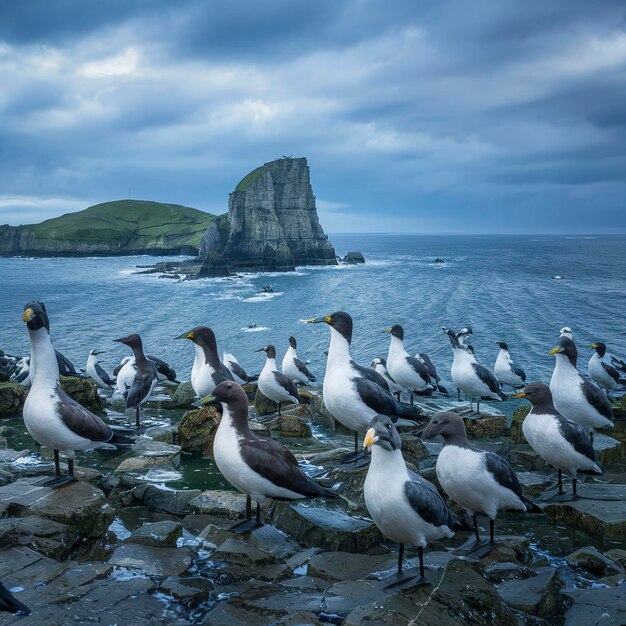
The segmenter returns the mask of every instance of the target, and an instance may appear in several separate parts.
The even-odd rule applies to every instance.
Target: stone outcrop
[[[214,275],[231,271],[291,271],[298,265],[333,265],[337,263],[334,249],[324,232],[319,222],[306,158],[283,158],[265,164],[251,172],[243,178],[229,197],[228,220],[219,218],[210,225],[201,241],[200,260],[204,263],[200,275]]]

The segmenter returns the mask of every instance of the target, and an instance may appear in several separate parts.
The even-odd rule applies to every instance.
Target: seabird
[[[152,355],[146,355],[146,358],[154,364],[156,368],[157,372],[158,380],[163,381],[167,380],[173,383],[180,384],[177,378],[176,372],[171,365],[159,358]]]
[[[71,361],[60,352],[57,350],[55,350],[60,376],[75,377],[81,377],[81,376]]]
[[[421,360],[411,357],[404,347],[403,341],[404,335],[403,326],[395,324],[383,332],[390,333],[390,344],[387,359],[387,368],[393,379],[410,393],[411,405],[413,402],[413,393],[420,392],[432,391],[433,387],[430,381],[430,377],[427,368]]]
[[[259,437],[250,431],[248,419],[248,402],[247,397],[241,386],[233,381],[224,381],[216,387],[212,397],[205,398],[202,402],[218,405],[221,409],[222,417],[215,436],[213,448],[216,465],[226,480],[239,491],[248,496],[247,511],[247,520],[231,528],[240,532],[248,531],[261,524],[260,513],[260,505],[268,498],[287,501],[321,497],[339,497],[335,493],[323,487],[301,470],[295,457],[287,447],[269,438]],[[256,500],[256,520],[252,520],[250,499]]]
[[[456,333],[456,338],[461,345],[465,345],[465,341],[468,339],[469,335],[473,334],[473,332],[472,328],[468,326],[463,328]]]
[[[27,326],[31,347],[31,356],[34,372],[31,388],[24,405],[23,414],[24,423],[31,436],[42,446],[54,450],[55,477],[42,484],[49,486],[58,487],[74,481],[74,456],[76,451],[86,451],[96,449],[115,449],[115,443],[128,443],[129,441],[118,437],[109,425],[65,394],[60,385],[58,364],[49,333],[49,320],[44,303],[33,301],[25,305],[23,319]],[[61,478],[60,467],[60,451],[67,455],[68,475]]]
[[[140,406],[148,400],[157,382],[158,378],[157,369],[153,362],[148,360],[143,351],[143,347],[141,337],[137,334],[132,334],[126,337],[113,340],[125,344],[132,349],[134,357],[134,376],[132,382],[125,395],[126,401],[125,409],[128,410],[132,408],[136,408],[136,427],[139,428],[140,424]]]
[[[241,385],[256,380],[256,378],[249,376],[245,370],[240,364],[235,356],[231,353],[223,352],[222,362],[231,373],[234,381]]]
[[[297,351],[296,353],[297,343],[295,337],[291,336],[289,338],[289,347],[283,358],[282,365],[283,373],[294,381],[294,382],[306,385],[316,380],[316,377],[309,371],[304,362],[297,358]]]
[[[495,364],[494,369],[495,375],[500,382],[510,386],[514,389],[524,385],[526,378],[525,371],[514,364],[509,352],[508,344],[504,342],[496,342],[500,348]]]
[[[439,392],[445,395],[448,395],[448,390],[444,386],[440,384],[440,377],[437,372],[436,368],[434,364],[427,353],[416,353],[415,358],[419,359],[426,367],[431,380],[431,385],[435,386]]]
[[[11,381],[16,382],[20,384],[25,387],[30,387],[31,383],[30,368],[30,357],[22,357],[18,362],[16,366],[16,371],[11,378]]]
[[[498,510],[508,509],[524,511],[538,511],[538,507],[523,496],[521,486],[515,472],[507,462],[497,454],[474,447],[468,441],[464,423],[460,416],[451,412],[440,412],[433,415],[429,424],[422,434],[422,439],[431,439],[439,435],[444,438],[444,446],[436,460],[436,473],[441,486],[450,498],[463,508],[472,519],[476,541],[460,550],[466,554],[477,553],[483,556],[495,547],[494,524]],[[478,530],[477,514],[486,515],[490,521],[490,540],[485,549],[481,542]]]
[[[401,451],[402,441],[393,423],[387,416],[378,415],[371,420],[363,445],[371,450],[371,459],[363,489],[365,503],[372,520],[384,535],[399,545],[398,568],[392,582],[384,588],[405,588],[428,583],[424,576],[423,549],[433,541],[454,536],[454,529],[464,526],[460,519],[450,510],[434,485],[420,476],[408,470]],[[419,576],[402,577],[404,544],[411,544],[418,547],[419,561]]]
[[[323,383],[323,398],[325,407],[335,419],[355,433],[355,450],[358,450],[358,434],[366,432],[372,418],[379,414],[387,415],[393,418],[401,417],[419,421],[425,419],[419,409],[399,403],[390,392],[388,384],[380,374],[371,368],[358,365],[350,357],[350,346],[352,338],[353,322],[351,317],[347,312],[339,311],[330,315],[309,319],[307,323],[325,323],[329,326],[331,335],[325,375]]]
[[[0,611],[8,612],[20,616],[25,616],[31,614],[31,609],[16,599],[6,588],[1,582],[0,584]]]
[[[588,364],[588,373],[595,383],[600,387],[609,391],[615,389],[626,382],[621,378],[620,373],[613,365],[605,361],[606,349],[606,345],[602,342],[597,342],[590,345],[595,351]]]
[[[86,365],[86,374],[94,380],[98,386],[104,389],[111,389],[116,385],[115,381],[111,379],[107,373],[100,365],[96,356],[105,352],[92,349],[89,354]]]
[[[177,339],[188,339],[193,342],[195,350],[195,356],[191,374],[191,384],[197,396],[202,398],[212,393],[218,384],[226,380],[233,380],[233,376],[230,371],[219,359],[216,338],[212,329],[204,326],[199,326],[175,338]]]
[[[470,351],[468,346],[461,345],[455,333],[449,329],[443,328],[450,341],[453,353],[453,363],[451,369],[451,377],[456,387],[466,393],[470,398],[470,408],[472,408],[472,398],[476,398],[476,413],[480,413],[480,402],[482,398],[497,400],[503,400],[507,397],[501,392],[498,380],[491,371],[477,363],[472,351]]]
[[[258,389],[264,396],[278,404],[278,415],[281,416],[281,403],[284,402],[299,404],[299,399],[298,390],[293,380],[279,371],[276,366],[276,351],[274,345],[268,345],[256,351],[266,353],[266,361],[258,379]]]
[[[395,381],[390,375],[386,367],[387,363],[385,358],[380,357],[374,359],[370,362],[370,366],[384,378],[388,385],[390,391],[400,402],[401,395],[404,390],[404,388]]]
[[[522,423],[522,429],[526,439],[535,452],[549,464],[557,468],[558,480],[558,497],[564,494],[562,483],[562,471],[573,478],[573,497],[577,498],[577,471],[587,471],[602,474],[603,470],[596,459],[593,447],[593,431],[589,431],[577,423],[560,415],[554,406],[551,391],[545,383],[535,382],[525,387],[522,391],[512,396],[514,398],[526,398],[532,405],[531,410]]]
[[[573,341],[574,337],[572,329],[566,326],[560,329],[560,337],[564,336],[568,338]]]
[[[577,350],[574,341],[563,335],[559,339],[558,345],[548,353],[556,356],[554,369],[550,383],[550,388],[553,398],[555,408],[564,417],[572,420],[587,428],[595,428],[613,427],[611,405],[605,393],[593,383],[581,377],[576,367],[577,359]]]

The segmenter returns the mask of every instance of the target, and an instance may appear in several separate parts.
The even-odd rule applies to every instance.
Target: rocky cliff
[[[267,163],[251,172],[243,178],[229,197],[229,211],[227,216],[221,216],[212,223],[204,234],[200,249],[200,259],[203,263],[201,274],[210,275],[223,273],[225,269],[236,271],[292,271],[296,265],[333,265],[337,263],[335,252],[319,222],[306,158],[284,158]]]

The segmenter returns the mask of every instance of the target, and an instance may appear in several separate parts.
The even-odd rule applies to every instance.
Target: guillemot
[[[405,348],[403,343],[404,335],[403,327],[397,324],[383,331],[390,334],[390,344],[387,359],[387,368],[392,378],[400,385],[410,393],[410,397],[411,405],[413,402],[413,394],[433,390],[427,368],[422,361],[409,355]]]
[[[235,356],[231,353],[224,352],[222,359],[223,363],[231,373],[234,381],[241,385],[256,379],[249,376],[244,368],[240,364]]]
[[[415,358],[419,359],[426,367],[431,380],[431,385],[433,385],[441,394],[448,395],[448,390],[441,384],[441,380],[438,374],[435,366],[431,359],[427,353],[416,353]]]
[[[444,446],[438,456],[436,463],[436,473],[441,486],[448,496],[466,511],[473,521],[476,541],[460,548],[459,553],[482,557],[495,547],[494,524],[498,510],[506,509],[524,511],[539,511],[538,507],[523,496],[521,486],[515,472],[507,462],[497,454],[474,447],[469,443],[463,421],[457,414],[449,412],[440,412],[433,415],[429,424],[422,434],[422,439],[431,439],[439,435],[444,438]],[[477,514],[487,515],[490,522],[490,541],[486,546],[481,542],[478,529]]]
[[[31,388],[24,405],[23,414],[24,423],[31,436],[42,446],[54,450],[55,477],[41,484],[53,487],[59,487],[75,481],[74,472],[74,457],[76,451],[87,451],[95,449],[116,449],[115,443],[128,443],[128,440],[119,439],[109,425],[68,396],[60,387],[58,363],[49,333],[49,320],[44,303],[37,301],[31,301],[24,306],[23,320],[27,326],[31,347],[31,359],[34,371]],[[68,472],[67,476],[61,476],[60,467],[60,452],[67,456]]]
[[[498,380],[503,384],[508,385],[514,389],[523,385],[526,380],[526,375],[523,369],[519,368],[514,364],[509,352],[509,347],[507,343],[503,342],[496,342],[500,349],[494,367],[494,373]]]
[[[339,497],[335,493],[320,485],[301,470],[296,459],[287,447],[269,438],[259,437],[251,432],[248,421],[248,402],[247,397],[241,386],[233,381],[225,381],[216,386],[212,397],[204,398],[203,403],[216,404],[221,408],[222,417],[215,436],[213,448],[216,465],[226,480],[239,491],[256,501],[256,520],[252,520],[251,507],[247,505],[247,519],[231,528],[239,532],[247,531],[261,524],[260,506],[267,498],[287,501],[321,497]]]
[[[293,380],[279,371],[276,366],[276,351],[274,345],[268,345],[261,348],[256,352],[266,352],[266,361],[258,379],[258,388],[261,393],[269,399],[278,404],[278,415],[281,416],[281,403],[284,402],[299,404],[300,401],[297,387]]]
[[[158,380],[158,375],[154,363],[148,360],[143,351],[143,347],[141,337],[137,334],[132,334],[126,337],[113,340],[124,344],[132,348],[134,359],[134,374],[132,381],[125,394],[125,409],[128,410],[132,408],[136,408],[136,427],[139,428],[140,424],[140,408],[149,398]]]
[[[400,402],[401,395],[404,390],[404,388],[395,381],[390,375],[386,366],[387,363],[385,358],[380,357],[374,359],[370,362],[370,366],[384,378],[388,385],[390,391]]]
[[[191,374],[191,384],[197,396],[202,398],[212,393],[218,384],[226,380],[234,380],[230,370],[219,360],[216,338],[212,329],[204,326],[199,326],[175,338],[177,339],[187,339],[193,342],[195,350],[195,356]]]
[[[116,383],[100,365],[96,356],[105,352],[92,349],[89,354],[87,361],[85,370],[87,375],[93,379],[96,382],[97,386],[103,389],[112,389]]]
[[[294,336],[289,336],[289,347],[283,358],[282,365],[282,369],[283,373],[294,381],[294,382],[306,385],[310,382],[314,382],[316,378],[308,369],[305,363],[298,359],[296,350],[297,348],[297,342]]]
[[[562,416],[572,420],[587,428],[613,427],[611,405],[606,395],[601,389],[591,382],[582,378],[577,369],[577,350],[573,341],[563,334],[559,339],[558,345],[548,353],[555,356],[555,366],[550,383],[550,387],[555,407]]]
[[[453,538],[455,528],[467,527],[448,507],[433,484],[408,469],[402,455],[402,441],[390,418],[379,414],[371,420],[363,445],[371,450],[371,459],[363,489],[365,503],[372,520],[384,535],[399,545],[398,565],[397,572],[385,589],[391,588],[402,589],[428,583],[424,576],[423,550],[430,542],[446,537]],[[419,576],[402,576],[404,544],[411,544],[418,547],[419,561]]]
[[[551,391],[545,383],[535,382],[528,385],[520,392],[510,397],[517,398],[526,398],[532,405],[531,411],[525,418],[522,424],[524,436],[532,448],[549,464],[557,469],[558,481],[558,496],[563,496],[562,471],[572,477],[573,498],[577,498],[577,471],[591,471],[602,475],[603,470],[597,461],[593,447],[593,432],[586,429],[579,424],[560,415],[554,406]]]
[[[608,391],[613,390],[626,383],[626,380],[621,378],[619,370],[611,364],[605,361],[606,351],[607,353],[606,345],[602,342],[597,342],[590,345],[595,351],[588,363],[588,372],[593,381],[600,387]]]

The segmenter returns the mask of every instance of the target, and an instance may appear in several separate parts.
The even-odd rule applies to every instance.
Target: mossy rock
[[[73,377],[67,377],[61,376],[60,381],[63,391],[82,406],[93,412],[101,412],[106,405],[106,401],[98,395],[98,387],[93,379]]]
[[[509,435],[509,428],[506,416],[500,415],[491,415],[485,414],[478,417],[471,417],[463,418],[468,436],[475,439],[488,439]]]
[[[187,452],[201,451],[204,455],[212,456],[213,452],[213,443],[216,431],[221,419],[221,416],[216,406],[206,406],[199,409],[186,412],[183,416],[178,427],[178,442],[182,449]]]
[[[0,417],[9,417],[21,414],[27,393],[27,390],[18,383],[10,382],[2,382],[0,385]]]

